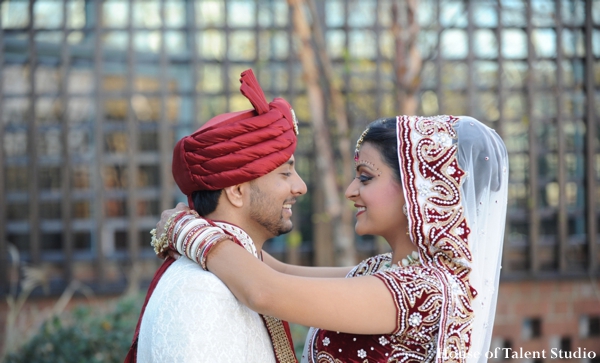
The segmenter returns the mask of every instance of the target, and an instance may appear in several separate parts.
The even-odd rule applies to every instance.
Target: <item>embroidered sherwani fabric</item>
[[[240,303],[220,280],[211,273],[202,270],[196,263],[182,256],[165,272],[148,303],[141,325],[138,349],[138,362],[189,362],[200,363],[229,362],[233,363],[244,362],[264,363],[275,362],[272,345],[264,323],[260,316]]]
[[[157,285],[149,301],[141,323],[137,356],[139,362],[204,362],[208,363],[221,362],[244,362],[267,363],[276,362],[272,342],[262,317],[239,302],[223,282],[211,273],[203,270],[194,262],[183,256],[168,268]],[[240,245],[255,257],[259,257],[252,239],[239,227],[223,222],[215,222],[217,226],[236,238]]]
[[[184,221],[182,227],[171,230],[174,234],[168,247],[175,249],[178,253],[191,259],[205,268],[203,262],[204,252],[211,248],[211,241],[216,241],[225,235],[231,237],[233,241],[242,247],[256,258],[260,258],[253,241],[247,233],[239,227],[222,221],[213,221],[202,218],[198,218],[190,222],[190,220]],[[264,315],[259,315],[264,322],[268,334],[270,338],[277,363],[297,363],[290,331],[288,323],[277,318]]]

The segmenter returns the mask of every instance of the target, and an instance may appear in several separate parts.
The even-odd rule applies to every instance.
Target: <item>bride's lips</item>
[[[366,211],[366,207],[365,207],[361,205],[355,205],[357,204],[353,205],[357,208],[357,211],[356,216],[357,216],[365,212]]]

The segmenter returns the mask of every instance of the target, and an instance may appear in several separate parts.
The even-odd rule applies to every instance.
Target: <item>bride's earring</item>
[[[403,212],[406,215],[404,216],[408,216],[407,209],[407,207],[405,203],[402,208]],[[410,235],[409,231],[407,230],[406,234],[409,235]]]

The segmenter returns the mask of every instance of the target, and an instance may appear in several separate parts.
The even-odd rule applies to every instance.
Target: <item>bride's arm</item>
[[[307,326],[313,326],[329,330],[360,334],[384,334],[393,332],[396,327],[397,313],[394,299],[383,282],[376,277],[371,276],[351,278],[314,278],[294,276],[278,272],[258,260],[231,241],[223,241],[213,247],[207,259],[208,270],[218,276],[241,302],[257,312]]]
[[[262,253],[264,262],[269,266],[275,270],[282,273],[291,275],[309,277],[345,277],[352,268],[353,267],[317,267],[303,266],[284,263],[278,260],[263,250]]]
[[[312,277],[345,277],[352,268],[353,267],[314,267],[293,265],[284,263],[276,259],[264,251],[263,252],[263,261],[272,268],[282,273],[299,276]],[[182,203],[178,203],[174,209],[165,210],[161,214],[161,220],[157,223],[156,232],[157,237],[163,234],[165,225],[170,217],[179,212],[192,210],[188,206]],[[175,251],[169,251],[168,254],[177,257],[180,255]],[[159,257],[162,258],[166,257],[167,251],[159,253]]]

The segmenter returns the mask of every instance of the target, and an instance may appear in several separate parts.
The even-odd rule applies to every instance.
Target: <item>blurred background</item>
[[[283,96],[292,104],[301,124],[296,167],[310,190],[294,208],[295,231],[267,242],[266,250],[284,261],[308,265],[351,265],[373,254],[387,251],[385,241],[353,235],[353,206],[342,195],[353,175],[352,152],[357,138],[371,120],[403,114],[431,115],[440,114],[471,115],[496,130],[505,140],[510,156],[510,188],[501,285],[492,348],[554,352],[572,352],[571,360],[600,362],[600,9],[600,0],[62,0],[0,0],[0,293],[4,302],[0,307],[0,351],[13,354],[6,361],[56,361],[61,343],[74,352],[92,351],[86,361],[122,361],[137,320],[142,297],[159,263],[150,245],[150,233],[163,210],[185,200],[170,176],[173,143],[219,113],[252,108],[239,91],[239,74],[252,67],[268,98]],[[303,345],[302,328],[297,327],[296,345]],[[549,360],[537,357],[520,361],[537,362]],[[89,340],[67,346],[84,336]]]

